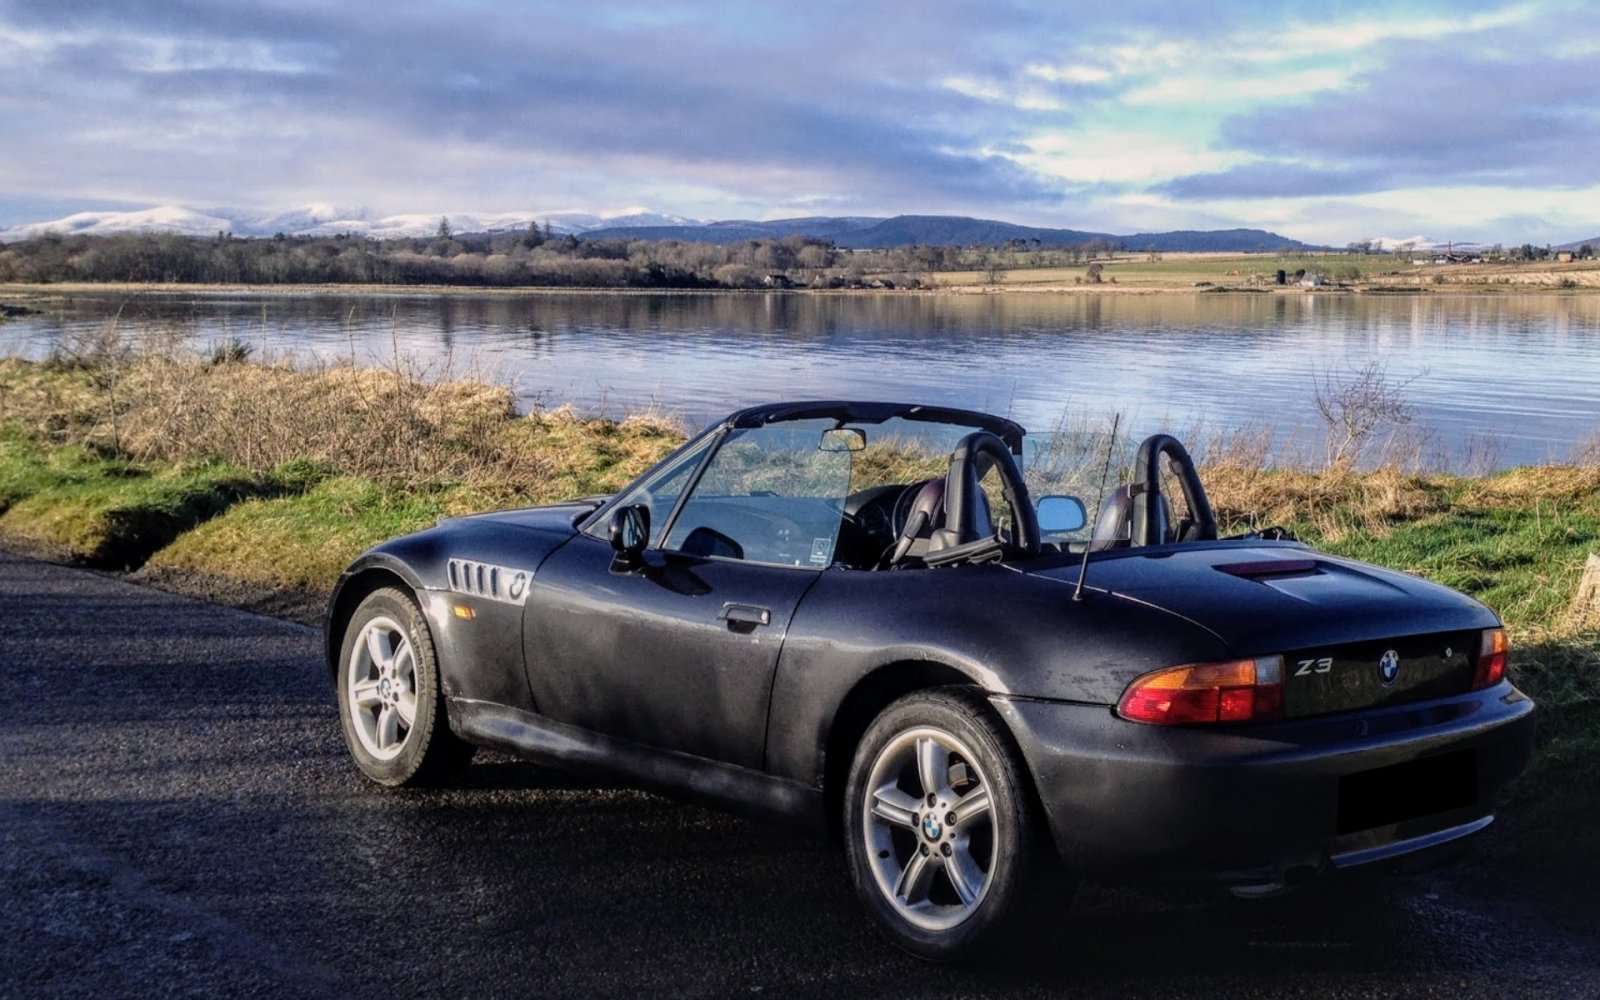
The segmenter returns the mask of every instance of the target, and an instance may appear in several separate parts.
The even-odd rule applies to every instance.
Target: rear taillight
[[[1247,722],[1282,719],[1283,711],[1283,658],[1274,656],[1262,658],[1178,666],[1146,674],[1132,682],[1116,708],[1122,717],[1133,721],[1156,724],[1181,724]]]
[[[1509,654],[1509,642],[1505,628],[1496,628],[1483,631],[1471,689],[1476,690],[1494,685],[1500,682],[1505,676]]]

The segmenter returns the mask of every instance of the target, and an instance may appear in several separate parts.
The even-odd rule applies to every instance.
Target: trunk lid
[[[1471,685],[1482,630],[1470,630],[1399,637],[1288,651],[1284,655],[1284,716],[1290,718],[1439,697],[1466,692]]]
[[[1106,553],[1090,559],[1086,586],[1120,598],[1159,607],[1212,631],[1240,657],[1280,655],[1284,658],[1284,710],[1288,718],[1425,699],[1469,690],[1482,631],[1500,624],[1487,607],[1453,590],[1409,575],[1283,543],[1215,542]],[[1076,577],[1077,565],[1062,564],[1039,574],[1065,580]]]

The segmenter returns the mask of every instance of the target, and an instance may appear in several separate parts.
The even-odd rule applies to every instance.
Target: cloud
[[[826,33],[760,30],[761,7],[738,7],[722,18],[691,5],[618,6],[598,25],[554,7],[519,16],[481,4],[306,6],[278,2],[240,7],[132,1],[120,5],[18,3],[9,34],[27,40],[25,72],[11,82],[0,122],[21,129],[47,122],[51,137],[30,165],[19,163],[0,178],[14,184],[43,163],[60,170],[91,146],[169,153],[175,168],[151,187],[166,192],[176,177],[191,185],[208,165],[220,179],[334,180],[353,186],[325,157],[352,158],[364,169],[380,167],[351,140],[410,152],[386,164],[391,176],[411,164],[428,173],[458,158],[441,154],[442,146],[480,151],[480,166],[538,184],[544,171],[584,164],[592,179],[617,171],[703,179],[736,192],[741,171],[755,185],[807,174],[853,198],[897,196],[915,188],[922,204],[1028,204],[1059,199],[1062,185],[986,148],[1016,138],[1010,125],[992,120],[984,99],[955,95],[945,83],[953,62],[931,57],[957,47],[958,34],[903,11],[893,33],[869,30],[844,47]],[[902,56],[895,34],[920,36],[934,51]],[[873,14],[849,8],[852,20],[871,20]]]
[[[1291,105],[1250,109],[1222,123],[1220,142],[1260,161],[1225,171],[1182,176],[1162,184],[1161,189],[1182,198],[1249,197],[1371,192],[1424,185],[1491,185],[1565,188],[1590,186],[1593,176],[1576,165],[1600,159],[1600,99],[1583,82],[1600,74],[1600,49],[1573,46],[1562,56],[1551,56],[1547,42],[1551,25],[1542,23],[1525,31],[1484,30],[1453,49],[1439,49],[1410,39],[1389,43],[1382,65],[1353,77],[1348,86]]]
[[[1189,174],[1155,185],[1153,190],[1179,199],[1202,200],[1237,198],[1263,198],[1321,197],[1368,192],[1383,187],[1387,178],[1382,172],[1356,169],[1306,167],[1290,163],[1256,162],[1216,172]]]
[[[707,218],[765,214],[787,205],[819,213],[955,212],[1071,226],[1124,209],[1148,224],[1163,209],[1180,218],[1254,226],[1262,213],[1301,219],[1280,204],[1300,198],[1308,206],[1429,184],[1566,188],[1585,182],[1574,165],[1600,154],[1597,101],[1582,85],[1600,70],[1600,41],[1564,0],[1346,5],[1297,16],[1266,0],[1191,9],[1152,0],[1083,7],[1012,0],[892,0],[878,5],[819,0],[803,8],[728,0],[619,0],[602,4],[265,0],[229,5],[198,0],[9,0],[0,10],[1,193],[14,199],[282,207],[316,200],[368,206],[379,213],[640,205]]]

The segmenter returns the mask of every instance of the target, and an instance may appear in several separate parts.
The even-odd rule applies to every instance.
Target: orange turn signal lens
[[[1135,680],[1125,692],[1116,709],[1124,719],[1154,724],[1178,724],[1267,721],[1283,717],[1282,681],[1283,669],[1281,656],[1263,658],[1184,665],[1151,672]]]
[[[475,612],[473,608],[467,605],[461,604],[456,604],[451,608],[455,617],[466,620],[471,620],[475,618]]]

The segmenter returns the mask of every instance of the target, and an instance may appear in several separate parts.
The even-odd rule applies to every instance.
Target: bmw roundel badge
[[[1378,664],[1378,670],[1383,686],[1390,686],[1397,680],[1400,670],[1400,659],[1398,653],[1391,649],[1383,654]]]

